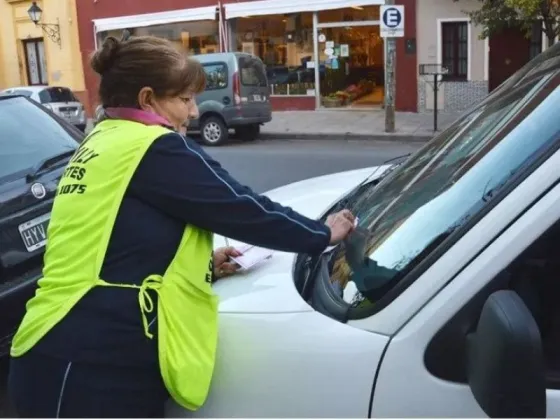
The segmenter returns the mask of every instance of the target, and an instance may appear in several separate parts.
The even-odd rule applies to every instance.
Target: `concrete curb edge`
[[[350,141],[382,141],[386,142],[390,141],[395,142],[426,142],[434,138],[430,135],[417,135],[395,134],[369,134],[341,133],[331,133],[327,134],[317,133],[280,132],[262,132],[259,136],[259,140],[327,140]]]

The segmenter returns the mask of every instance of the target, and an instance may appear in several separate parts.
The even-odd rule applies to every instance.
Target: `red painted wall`
[[[92,20],[95,19],[165,11],[208,6],[217,5],[217,0],[120,0],[78,0],[77,16],[78,20],[79,35],[84,71],[86,90],[85,94],[88,99],[90,109],[94,109],[98,102],[97,92],[98,86],[98,78],[95,72],[89,67],[89,57],[94,50],[95,46]]]
[[[97,92],[98,86],[98,78],[89,65],[89,58],[95,47],[93,28],[93,19],[166,11],[180,9],[217,5],[218,0],[78,0],[79,4],[77,11],[80,43],[85,80],[86,90],[83,94],[87,100],[90,117],[98,102]],[[400,111],[417,111],[417,61],[416,54],[405,54],[405,38],[397,39],[396,102],[396,108]],[[314,98],[273,98],[272,102],[274,110],[285,109],[314,109]],[[397,0],[396,3],[405,5],[405,33],[407,38],[416,38],[416,0]],[[235,2],[233,0],[224,0],[223,3]]]
[[[396,4],[405,5],[405,37],[397,39],[396,66],[396,110],[401,111],[417,112],[418,96],[418,79],[417,75],[418,71],[417,54],[407,54],[405,50],[405,40],[412,38],[416,39],[416,0],[396,0]]]
[[[519,28],[505,28],[500,33],[493,35],[489,38],[489,91],[492,91],[530,60],[530,52],[531,42]]]
[[[303,110],[315,110],[315,97],[290,97],[274,96],[270,98],[273,111],[280,111]]]

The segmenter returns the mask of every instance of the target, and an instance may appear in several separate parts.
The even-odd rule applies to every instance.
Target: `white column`
[[[314,63],[315,85],[315,95],[316,109],[319,109],[321,105],[320,98],[320,71],[319,73],[320,66],[319,59],[318,36],[318,12],[313,12],[313,50],[314,52],[313,57]]]

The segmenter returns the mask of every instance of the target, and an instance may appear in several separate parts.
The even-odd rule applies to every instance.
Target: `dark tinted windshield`
[[[267,87],[267,79],[265,71],[264,65],[257,57],[252,57],[240,56],[239,61],[240,75],[241,83],[246,86],[252,86]]]
[[[0,180],[23,175],[35,165],[42,160],[56,155],[60,153],[77,147],[77,143],[69,132],[64,129],[56,120],[51,117],[38,106],[34,105],[24,98],[0,99]]]
[[[40,102],[43,104],[49,103],[66,102],[78,102],[78,99],[74,95],[71,90],[67,88],[55,87],[43,89],[39,94]]]
[[[376,304],[445,239],[483,209],[510,180],[560,140],[560,120],[558,112],[560,105],[560,72],[556,67],[526,78],[509,89],[502,89],[437,137],[375,187],[363,190],[348,205],[360,219],[360,226],[350,239],[348,245],[338,248],[331,263],[331,282],[347,288],[344,299],[354,307],[360,307],[361,316],[369,315],[384,306]]]

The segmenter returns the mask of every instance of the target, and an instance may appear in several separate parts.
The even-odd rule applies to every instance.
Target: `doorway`
[[[331,11],[319,12],[315,38],[318,67],[316,71],[317,100],[319,107],[326,108],[359,109],[381,107],[384,101],[385,70],[384,49],[384,40],[380,35],[379,6],[367,6],[367,7],[343,9]]]
[[[26,61],[26,66],[27,80],[29,85],[48,85],[47,69],[47,65],[45,52],[44,41],[41,37],[37,39],[24,40],[23,43]]]

